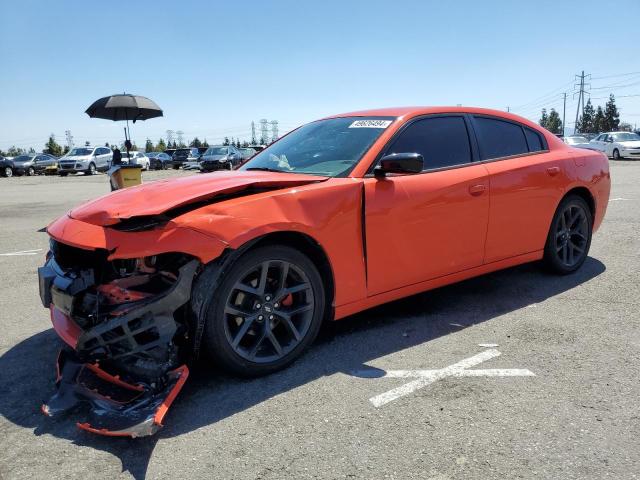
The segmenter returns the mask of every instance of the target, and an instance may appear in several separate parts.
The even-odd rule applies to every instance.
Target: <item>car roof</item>
[[[540,126],[523,117],[504,111],[484,108],[463,106],[409,106],[407,107],[395,107],[365,110],[345,113],[330,116],[325,118],[336,118],[358,116],[388,116],[397,117],[400,119],[406,119],[417,116],[430,114],[447,113],[465,113],[496,116],[511,120],[534,127],[539,130]]]

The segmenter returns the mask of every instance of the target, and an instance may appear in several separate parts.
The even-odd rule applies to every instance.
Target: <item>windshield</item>
[[[16,162],[27,162],[31,160],[32,156],[28,155],[21,155],[19,156],[14,158],[13,161]]]
[[[227,147],[210,147],[205,153],[205,155],[226,155],[227,153]]]
[[[366,152],[395,118],[391,117],[345,117],[322,120],[304,125],[256,155],[240,169],[242,170],[259,169],[334,177],[347,174],[360,160]]]
[[[69,156],[84,156],[91,155],[93,151],[93,149],[87,148],[74,148],[66,155]]]
[[[610,135],[613,137],[614,141],[640,141],[640,135],[634,133],[624,132],[622,133],[617,133]]]
[[[566,137],[567,143],[571,145],[576,144],[584,143],[588,143],[589,142],[587,138],[585,137],[578,136],[574,136],[572,137]]]

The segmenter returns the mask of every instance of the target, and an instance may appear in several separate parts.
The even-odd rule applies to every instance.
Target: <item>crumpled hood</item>
[[[174,179],[161,180],[113,192],[74,209],[68,214],[71,218],[95,225],[106,226],[117,224],[121,220],[136,217],[158,215],[175,208],[212,199],[218,196],[238,193],[246,190],[248,195],[256,189],[277,189],[294,187],[327,180],[323,177],[300,174],[256,171],[226,171]]]

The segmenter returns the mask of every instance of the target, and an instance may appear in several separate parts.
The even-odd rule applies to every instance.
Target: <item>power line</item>
[[[603,79],[619,77],[625,76],[629,76],[633,75],[640,74],[640,70],[635,72],[630,72],[626,73],[609,75],[605,76],[596,77],[592,77],[592,80],[596,80]]]

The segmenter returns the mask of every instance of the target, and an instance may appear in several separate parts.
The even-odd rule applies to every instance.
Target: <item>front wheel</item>
[[[96,167],[94,163],[90,163],[89,167],[86,173],[88,175],[95,175],[96,171]]]
[[[589,207],[582,197],[575,195],[571,195],[562,200],[553,218],[544,252],[544,262],[551,271],[558,274],[565,275],[576,271],[585,261],[589,251],[592,235],[593,218]]]
[[[13,171],[11,167],[5,167],[3,170],[3,176],[8,177],[12,177],[13,175]]]
[[[29,167],[26,172],[26,175],[29,176],[34,176],[36,173],[34,168],[33,167]]]
[[[313,341],[317,335],[325,312],[325,293],[321,278],[314,264],[301,252],[287,246],[266,246],[249,251],[237,260],[223,276],[218,286],[210,294],[212,298],[206,310],[204,342],[207,351],[214,361],[228,371],[244,376],[264,375],[279,370],[294,361]]]
[[[615,160],[619,160],[621,158],[618,149],[614,149],[612,155],[613,159]]]

